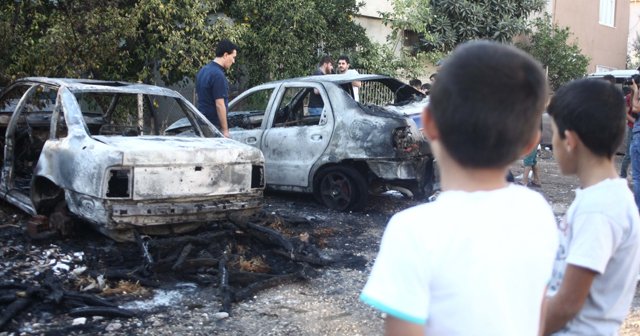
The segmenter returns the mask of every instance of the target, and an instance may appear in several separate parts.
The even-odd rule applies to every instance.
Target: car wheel
[[[344,166],[335,166],[324,169],[317,175],[315,193],[317,198],[328,207],[332,209],[341,211],[356,210],[362,209],[366,203],[368,194],[367,184],[364,178],[358,171],[353,168]]]

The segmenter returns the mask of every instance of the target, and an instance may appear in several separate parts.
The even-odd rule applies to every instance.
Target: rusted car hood
[[[165,164],[169,162],[176,164],[210,163],[215,162],[216,164],[250,162],[256,160],[264,161],[261,152],[254,148],[229,139],[217,138],[198,138],[176,137],[170,139],[160,136],[121,137],[93,136],[94,139],[112,147],[123,154],[123,165]]]

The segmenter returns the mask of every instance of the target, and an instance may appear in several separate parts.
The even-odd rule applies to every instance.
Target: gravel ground
[[[297,216],[306,218],[319,230],[325,229],[327,234],[316,242],[326,256],[337,256],[345,253],[365,259],[365,263],[344,264],[317,269],[317,276],[305,281],[290,283],[262,291],[248,300],[233,305],[230,317],[220,311],[221,306],[215,287],[201,287],[191,283],[170,283],[147,294],[120,296],[119,303],[123,306],[140,312],[136,318],[104,318],[96,316],[80,320],[64,314],[35,313],[22,316],[8,331],[0,332],[0,336],[23,335],[232,335],[381,335],[383,322],[381,314],[358,301],[358,295],[365,282],[386,223],[393,214],[417,203],[394,193],[371,198],[365,211],[358,213],[342,213],[330,211],[316,204],[311,197],[297,194],[270,194],[266,196],[265,211],[283,216]],[[557,217],[563,216],[574,195],[573,191],[578,185],[576,178],[560,175],[550,152],[543,150],[539,159],[542,181],[541,193],[548,199]],[[637,294],[632,309],[621,331],[621,335],[640,335],[640,298]],[[21,223],[25,218],[14,209],[3,207],[5,221],[12,225]],[[13,240],[8,232],[1,237],[6,251],[20,247],[5,246]],[[516,163],[511,167],[515,176],[522,173],[522,164]],[[52,247],[34,244],[23,248],[46,250]],[[79,251],[65,250],[64,246],[56,250],[71,255]],[[5,260],[8,253],[0,256]]]

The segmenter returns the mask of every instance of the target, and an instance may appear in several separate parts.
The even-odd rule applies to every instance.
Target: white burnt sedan
[[[74,217],[91,224],[99,231],[118,241],[133,240],[134,230],[146,234],[167,234],[187,231],[231,215],[249,214],[261,208],[264,185],[264,159],[260,150],[222,136],[195,107],[175,91],[150,85],[77,79],[25,78],[12,83],[0,93],[0,132],[5,136],[0,139],[4,151],[0,187],[2,198],[30,214],[49,216],[49,225],[63,231],[70,229],[65,227]],[[179,119],[183,124],[179,132],[166,129]]]
[[[330,208],[338,210],[358,210],[366,204],[368,194],[389,190],[396,190],[410,196],[429,196],[434,188],[435,177],[433,156],[428,142],[412,119],[420,115],[427,102],[422,93],[394,78],[377,75],[326,75],[296,78],[262,84],[244,92],[229,104],[228,121],[232,138],[261,149],[265,157],[265,175],[267,189],[313,193],[318,200]],[[353,83],[360,86],[358,91],[354,90]]]

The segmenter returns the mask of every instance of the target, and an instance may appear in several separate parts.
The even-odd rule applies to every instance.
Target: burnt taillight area
[[[415,140],[411,131],[410,127],[399,127],[394,130],[392,143],[397,153],[405,155],[412,154],[419,151],[419,144]]]
[[[131,170],[127,169],[113,169],[109,171],[109,178],[107,187],[108,187],[106,195],[107,197],[116,198],[130,198],[130,180]]]
[[[264,166],[260,165],[253,165],[252,167],[251,182],[251,188],[264,188]]]

